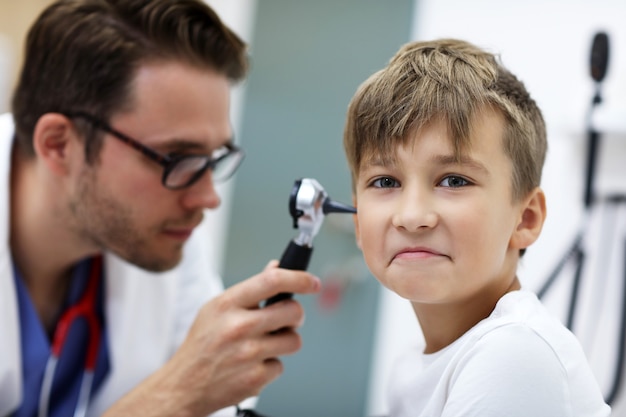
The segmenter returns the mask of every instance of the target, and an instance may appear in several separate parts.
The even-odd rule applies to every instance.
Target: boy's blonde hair
[[[470,134],[475,116],[486,108],[497,109],[504,117],[506,126],[503,141],[504,150],[513,163],[512,193],[514,200],[519,200],[540,184],[547,146],[544,120],[538,107],[521,82],[499,62],[497,57],[467,42],[453,39],[443,39],[433,41],[408,43],[400,49],[385,68],[375,73],[359,87],[349,106],[344,135],[344,146],[352,176],[353,189],[362,163],[374,155],[392,159],[397,145],[409,142],[414,134],[433,121],[442,120],[446,125],[458,158],[471,146]]]

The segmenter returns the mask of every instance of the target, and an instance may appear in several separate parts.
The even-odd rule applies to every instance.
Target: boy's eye
[[[459,176],[450,175],[442,179],[439,185],[444,187],[457,188],[469,185],[469,181]]]
[[[371,186],[375,187],[376,188],[391,188],[396,187],[400,184],[395,179],[388,177],[380,177],[371,182]]]

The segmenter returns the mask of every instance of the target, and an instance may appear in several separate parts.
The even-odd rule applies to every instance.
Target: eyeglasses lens
[[[219,182],[227,179],[234,173],[241,163],[243,156],[243,152],[239,149],[232,149],[224,147],[213,152],[210,158],[205,155],[189,155],[178,160],[175,165],[168,173],[165,182],[166,186],[172,188],[181,188],[193,183],[203,174],[206,169],[211,169],[213,180]]]
[[[231,177],[240,165],[243,159],[243,151],[238,149],[234,149],[223,155],[218,157],[214,157],[213,176],[214,181],[222,181],[227,179]]]

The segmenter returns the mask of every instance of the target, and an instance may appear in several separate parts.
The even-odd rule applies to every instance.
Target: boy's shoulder
[[[511,292],[503,296],[490,316],[479,323],[460,339],[465,339],[448,365],[458,370],[463,369],[463,373],[471,378],[479,377],[485,384],[508,384],[509,380],[516,381],[518,385],[550,392],[559,388],[564,391],[555,395],[576,395],[582,398],[590,396],[601,397],[597,387],[597,383],[583,349],[575,335],[553,314],[544,306],[534,293],[523,290]]]
[[[526,290],[518,290],[507,293],[499,300],[490,316],[480,322],[475,326],[464,336],[470,346],[475,345],[479,347],[498,347],[507,348],[513,352],[519,349],[521,355],[533,348],[540,351],[546,350],[547,355],[551,352],[559,357],[569,351],[573,351],[577,354],[582,354],[582,349],[578,341],[571,331],[565,327],[561,321],[545,307],[534,293]]]
[[[450,345],[435,354],[424,354],[413,351],[412,359],[407,353],[396,364],[391,391],[397,401],[407,403],[408,393],[426,392],[431,400],[426,400],[420,406],[429,409],[438,403],[453,415],[461,415],[469,410],[492,410],[495,414],[485,413],[481,415],[562,415],[566,408],[572,416],[607,415],[609,409],[606,405],[581,347],[574,335],[544,307],[533,293],[526,291],[514,291],[502,297],[491,315],[479,323]]]

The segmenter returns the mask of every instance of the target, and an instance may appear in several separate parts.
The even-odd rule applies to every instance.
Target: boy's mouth
[[[432,248],[423,246],[416,247],[406,247],[396,252],[392,258],[392,262],[395,260],[405,260],[422,259],[426,259],[438,257],[448,257],[448,256]]]

